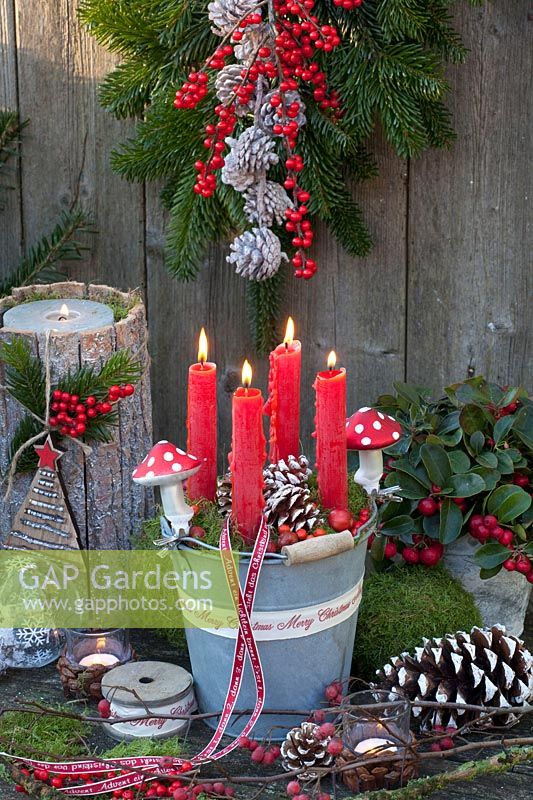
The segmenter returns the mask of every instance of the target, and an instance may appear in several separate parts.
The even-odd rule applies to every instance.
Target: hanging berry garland
[[[310,193],[301,185],[305,164],[297,149],[298,132],[306,123],[305,106],[299,89],[306,84],[321,109],[335,121],[341,114],[339,97],[327,87],[326,75],[315,59],[319,52],[329,53],[342,41],[333,25],[322,25],[312,12],[315,0],[295,0],[288,3],[281,0],[212,0],[207,7],[213,32],[222,38],[222,43],[199,71],[192,71],[183,87],[177,92],[174,104],[177,109],[193,109],[207,95],[211,72],[217,73],[213,86],[219,103],[214,110],[219,122],[206,124],[204,145],[208,151],[206,161],[196,161],[197,178],[194,191],[206,199],[214,194],[217,183],[216,172],[221,170],[221,181],[243,195],[244,214],[253,227],[233,240],[227,260],[235,266],[237,274],[259,282],[272,277],[288,257],[283,251],[281,241],[271,227],[284,223],[295,251],[291,259],[295,277],[309,279],[316,273],[316,262],[307,254],[315,236],[307,213]],[[268,170],[280,161],[278,140],[281,144],[286,175],[283,185],[268,179]],[[253,116],[253,123],[236,138],[232,138],[239,117]],[[362,4],[362,0],[333,0],[336,6],[351,10]],[[236,62],[225,64],[231,56]]]

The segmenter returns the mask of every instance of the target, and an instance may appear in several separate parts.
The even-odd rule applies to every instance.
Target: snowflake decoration
[[[15,630],[15,634],[17,641],[27,647],[34,646],[43,646],[49,644],[50,633],[50,629],[46,628],[18,628]]]

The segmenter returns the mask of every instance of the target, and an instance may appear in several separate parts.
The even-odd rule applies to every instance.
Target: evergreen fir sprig
[[[33,354],[29,343],[23,337],[16,337],[10,342],[3,343],[0,347],[0,362],[6,366],[6,386],[8,393],[26,409],[44,421],[47,407],[45,366],[42,360]],[[92,395],[98,402],[107,400],[110,387],[137,383],[143,375],[141,365],[128,350],[121,350],[114,353],[100,366],[85,365],[70,371],[61,379],[52,384],[50,402],[54,390],[60,390],[79,397],[82,402]],[[113,428],[118,425],[120,419],[114,407],[110,412],[86,420],[86,429],[83,437],[86,442],[94,441],[105,442],[113,441]],[[44,428],[35,417],[28,414],[19,423],[10,446],[11,457],[22,445]],[[27,471],[35,466],[33,450],[27,449],[17,463],[17,471]]]
[[[318,60],[327,73],[329,86],[340,94],[342,114],[336,122],[318,107],[307,88],[302,89],[307,121],[298,138],[305,164],[302,182],[311,195],[310,211],[324,221],[349,254],[362,257],[371,249],[371,240],[350,182],[371,179],[377,172],[374,158],[368,147],[368,139],[378,123],[395,152],[402,158],[413,158],[429,147],[448,147],[455,136],[445,101],[449,88],[442,71],[446,62],[464,62],[467,51],[452,23],[452,0],[365,0],[357,9],[348,11],[335,7],[332,0],[317,0],[313,12],[323,24],[330,23],[338,28],[343,44]],[[135,116],[139,118],[135,137],[116,149],[112,159],[113,168],[129,180],[165,180],[162,198],[170,212],[167,233],[167,267],[179,280],[189,281],[196,276],[211,242],[246,230],[241,198],[220,184],[214,196],[206,200],[193,194],[195,175],[192,165],[203,155],[203,128],[216,103],[212,77],[207,97],[193,110],[175,112],[172,97],[191,69],[198,68],[221,42],[212,34],[205,0],[130,0],[121,4],[112,0],[81,0],[80,17],[100,42],[121,56],[122,62],[104,81],[100,92],[103,105],[118,117]],[[282,277],[248,289],[257,344],[266,347],[275,323],[271,315],[279,308],[278,288],[284,283]],[[469,0],[471,5],[478,5],[481,0]]]
[[[89,248],[83,241],[79,239],[80,235],[93,232],[91,218],[80,208],[76,208],[71,211],[63,212],[60,220],[49,235],[44,237],[30,249],[27,255],[20,264],[0,285],[0,296],[8,295],[13,287],[28,285],[36,283],[49,283],[66,277],[60,266],[64,262],[80,260]]]

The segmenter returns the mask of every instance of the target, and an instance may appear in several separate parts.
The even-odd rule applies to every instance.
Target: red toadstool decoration
[[[181,531],[188,533],[190,522],[194,513],[191,507],[186,503],[183,490],[183,482],[196,473],[202,465],[195,456],[187,453],[164,439],[155,445],[132,474],[133,481],[146,486],[159,486],[164,513],[171,524],[175,534]]]
[[[362,407],[346,421],[347,445],[348,450],[358,450],[360,454],[360,466],[353,478],[370,494],[373,490],[378,491],[379,487],[379,482],[383,472],[383,465],[382,450],[398,441],[402,434],[402,429],[399,423],[389,415],[368,407]]]

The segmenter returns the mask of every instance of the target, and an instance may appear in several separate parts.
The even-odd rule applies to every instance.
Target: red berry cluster
[[[345,10],[353,10],[358,7],[362,5],[363,0],[333,0],[333,4],[337,7],[341,8]]]
[[[109,388],[107,399],[99,402],[95,396],[91,395],[80,401],[79,395],[57,389],[53,391],[50,407],[49,426],[54,429],[58,429],[61,435],[75,438],[83,436],[86,431],[88,421],[110,413],[113,406],[119,399],[130,396],[134,393],[135,389],[131,383],[123,386],[114,385]]]
[[[227,105],[220,104],[214,109],[219,122],[207,124],[204,145],[210,152],[206,161],[199,160],[194,164],[198,174],[193,191],[205,198],[211,197],[216,188],[216,171],[224,165],[225,138],[233,132],[236,121],[235,109],[237,105],[247,106],[254,95],[258,81],[267,78],[273,83],[278,82],[277,92],[270,100],[272,107],[276,109],[273,134],[282,136],[286,153],[285,167],[288,173],[283,185],[292,194],[293,208],[287,209],[285,228],[293,235],[292,244],[297,250],[292,259],[295,277],[309,279],[316,273],[317,265],[306,253],[313,243],[312,223],[306,218],[310,196],[300,185],[299,175],[304,168],[303,158],[295,152],[299,127],[297,117],[301,111],[299,103],[288,99],[289,92],[298,90],[300,83],[310,85],[315,100],[323,111],[331,113],[334,120],[340,116],[340,100],[336,92],[328,91],[325,73],[313,59],[320,52],[330,53],[341,41],[336,28],[330,25],[321,25],[317,17],[311,13],[316,0],[274,0],[276,27],[274,41],[267,37],[260,41],[249,66],[241,71],[241,79]],[[242,19],[231,34],[231,42],[220,46],[206,62],[203,69],[189,73],[188,80],[176,94],[174,104],[177,109],[194,109],[207,94],[209,79],[207,70],[221,70],[226,64],[227,58],[233,54],[233,45],[243,40],[243,29],[262,23],[262,14],[258,10]],[[362,0],[335,0],[335,4],[345,9],[354,9],[361,5]]]
[[[340,681],[334,681],[325,688],[324,693],[325,700],[332,706],[340,706],[344,699],[343,694],[343,688]],[[324,720],[324,716],[321,721],[316,715],[319,712],[315,711],[314,721],[318,723]]]
[[[302,791],[302,788],[300,784],[297,780],[292,780],[287,784],[286,791],[287,795],[294,800],[309,800],[310,796],[308,793]],[[320,791],[315,795],[315,800],[331,800],[331,795],[328,793]]]
[[[403,547],[401,554],[405,562],[409,564],[422,564],[429,567],[434,566],[441,560],[444,553],[444,548],[443,544],[422,535],[416,534],[413,537],[413,545]]]
[[[436,741],[431,743],[430,749],[434,752],[439,752],[449,750],[454,748],[455,744],[451,736],[457,732],[457,728],[451,727],[446,728],[441,725],[436,725],[431,729],[437,734],[442,734],[446,733],[451,735],[443,736]]]
[[[506,547],[512,544],[514,536],[513,532],[500,526],[497,518],[493,515],[488,515],[474,514],[470,519],[468,523],[469,533],[482,544],[486,543],[490,539],[494,539]]]
[[[238,744],[241,749],[250,751],[251,757],[251,761],[256,764],[271,765],[280,757],[281,752],[279,746],[275,745],[268,746],[246,736],[241,736],[239,739]]]

